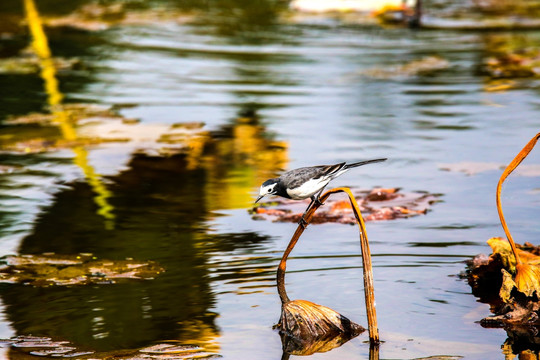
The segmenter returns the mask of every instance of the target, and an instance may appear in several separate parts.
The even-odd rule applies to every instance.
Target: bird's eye
[[[272,192],[271,191],[271,189],[268,189],[268,193]]]

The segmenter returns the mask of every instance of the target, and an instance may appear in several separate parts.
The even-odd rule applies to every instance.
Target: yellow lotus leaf
[[[503,302],[508,303],[510,302],[511,292],[514,287],[517,287],[516,284],[513,279],[511,274],[504,269],[502,269],[503,280],[502,281],[502,285],[499,292],[499,295]]]
[[[497,253],[501,256],[502,262],[504,267],[512,273],[516,273],[516,261],[510,245],[508,241],[500,237],[493,237],[495,238],[490,238],[487,242],[492,249],[493,253]],[[524,264],[535,265],[540,265],[540,256],[535,255],[530,252],[519,249],[517,249],[518,255]]]
[[[490,247],[492,248],[493,254],[497,253],[501,256],[502,263],[505,269],[512,273],[515,273],[515,269],[516,261],[510,245],[506,240],[500,237],[493,237],[495,238],[490,238],[487,242]]]
[[[526,264],[520,264],[516,266],[517,270],[515,281],[517,287],[519,291],[530,297],[535,291],[540,295],[540,266],[536,265]]]
[[[519,249],[517,251],[522,263],[516,266],[516,261],[510,245],[507,240],[499,237],[495,237],[487,241],[494,253],[498,253],[501,257],[504,268],[503,271],[503,283],[500,292],[501,299],[506,302],[509,300],[511,291],[514,286],[521,292],[528,296],[532,296],[535,291],[540,295],[540,257],[530,252]],[[516,274],[515,280],[508,272]]]

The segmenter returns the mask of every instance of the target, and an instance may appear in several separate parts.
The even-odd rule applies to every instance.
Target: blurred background
[[[373,261],[382,358],[409,359],[444,355],[448,359],[510,359],[523,352],[538,353],[534,344],[517,346],[504,329],[485,329],[476,322],[490,314],[489,305],[478,302],[460,275],[466,269],[465,261],[481,253],[490,253],[486,239],[504,235],[495,209],[495,187],[503,169],[540,128],[540,1],[471,0],[422,2],[421,12],[414,3],[388,4],[382,1],[188,0],[2,0],[0,8],[0,254],[87,253],[113,261],[128,258],[157,262],[167,270],[152,280],[110,284],[37,287],[6,283],[0,285],[0,338],[27,335],[54,337],[94,351],[132,349],[171,339],[200,346],[227,359],[276,359],[282,356],[280,337],[271,327],[279,319],[280,305],[275,286],[275,269],[296,224],[254,220],[249,212],[261,182],[285,170],[304,166],[387,157],[387,162],[355,169],[332,183],[359,189],[399,187],[402,192],[428,192],[440,196],[426,214],[407,219],[367,222]],[[287,286],[290,297],[325,304],[366,327],[360,252],[356,227],[339,224],[310,225],[288,262]],[[502,189],[505,216],[516,241],[538,243],[540,210],[540,153],[535,149]],[[311,355],[315,359],[368,358],[367,333],[332,351]]]

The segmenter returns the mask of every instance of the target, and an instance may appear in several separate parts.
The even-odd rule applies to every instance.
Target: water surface
[[[0,254],[92,253],[101,258],[154,260],[168,270],[155,280],[111,285],[35,288],[22,285],[3,285],[0,291],[2,302],[1,338],[22,334],[56,337],[93,350],[111,350],[140,347],[168,339],[200,344],[230,359],[280,359],[281,341],[271,326],[279,319],[280,305],[274,281],[276,266],[295,228],[294,224],[254,221],[248,212],[260,182],[283,169],[388,156],[387,162],[353,170],[333,184],[364,189],[379,186],[443,194],[426,215],[403,220],[367,223],[373,261],[382,358],[403,359],[441,355],[462,356],[467,359],[504,359],[501,346],[508,337],[503,329],[484,329],[476,322],[490,314],[488,305],[477,302],[465,280],[459,278],[467,260],[480,253],[490,253],[486,239],[503,235],[495,209],[494,192],[501,170],[496,168],[472,174],[443,170],[445,165],[468,162],[506,164],[539,129],[538,82],[526,81],[504,91],[486,92],[490,80],[479,71],[493,38],[537,44],[540,33],[424,31],[351,25],[320,18],[293,23],[279,15],[283,7],[268,1],[258,5],[220,1],[213,7],[187,3],[173,11],[196,11],[185,21],[152,21],[135,25],[119,25],[95,32],[50,28],[48,34],[53,56],[79,59],[84,66],[57,73],[64,102],[114,106],[124,118],[138,118],[142,135],[180,123],[203,123],[209,139],[200,153],[162,155],[143,140],[86,147],[88,161],[110,194],[105,200],[112,208],[113,219],[102,216],[95,191],[70,148],[42,153],[2,153],[0,162],[21,167],[0,176]],[[334,224],[309,226],[288,263],[287,283],[289,296],[330,306],[360,324],[366,325],[359,243],[356,227]],[[539,236],[540,175],[513,175],[503,190],[504,211],[516,241],[535,243]],[[21,74],[1,73],[0,119],[48,110],[47,96],[38,73]],[[372,78],[363,74],[370,69],[401,65],[433,55],[448,61],[448,67],[424,74]],[[367,333],[330,352],[312,355],[313,359],[368,358]],[[16,34],[2,41],[2,56],[12,56],[29,43],[27,35]],[[4,125],[2,141],[9,142],[11,134],[26,133],[32,125]],[[45,2],[38,4],[45,14],[71,13],[76,3],[57,10]],[[539,164],[540,156],[536,150],[522,165]],[[17,6],[6,6],[5,14],[17,13]]]

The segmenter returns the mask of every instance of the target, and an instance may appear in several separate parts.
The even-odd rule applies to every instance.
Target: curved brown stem
[[[511,246],[513,252],[516,260],[517,265],[522,264],[521,260],[517,252],[517,248],[511,235],[506,223],[502,209],[501,201],[500,196],[503,182],[508,176],[526,157],[534,147],[537,141],[540,137],[540,132],[534,136],[518,154],[506,168],[503,172],[498,183],[496,191],[496,203],[499,216],[503,229]]]
[[[329,190],[319,197],[320,202],[315,202],[304,216],[305,221],[308,225],[318,207],[332,194],[340,192],[345,192],[348,196],[354,213],[359,226],[364,276],[364,287],[370,342],[372,346],[378,346],[379,342],[379,337],[375,306],[373,279],[371,257],[367,235],[364,222],[358,205],[350,189],[343,187]],[[306,226],[299,225],[289,243],[283,255],[277,270],[277,284],[278,292],[283,305],[290,301],[286,292],[285,283],[286,260],[303,232]]]
[[[314,202],[310,205],[312,205],[304,215],[304,218],[306,225],[300,224],[297,228],[290,241],[286,249],[278,266],[277,275],[277,285],[278,293],[280,297],[282,304],[290,301],[285,288],[285,280],[284,280],[286,268],[286,261],[290,253],[296,244],[299,238],[307,226],[310,222],[312,218],[314,213],[328,197],[332,191],[331,189],[319,198],[320,202]]]

